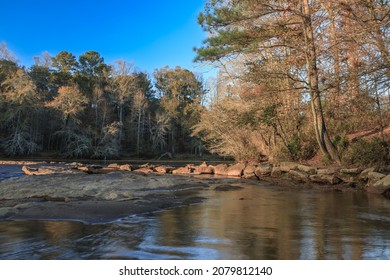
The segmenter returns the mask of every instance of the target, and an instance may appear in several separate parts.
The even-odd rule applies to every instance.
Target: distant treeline
[[[94,51],[89,51],[76,58],[71,52],[63,51],[51,58],[46,52],[40,57],[35,57],[35,64],[28,69],[17,64],[12,54],[3,43],[1,47],[0,66],[0,153],[9,156],[47,155],[60,157],[105,159],[118,158],[124,155],[138,157],[154,157],[168,152],[173,155],[177,153],[198,154],[203,150],[200,141],[191,136],[191,128],[199,119],[202,108],[201,100],[205,93],[201,79],[188,70],[179,67],[171,68],[167,67],[156,70],[151,78],[147,73],[139,71],[129,62],[119,61],[112,65],[106,64],[100,54]]]

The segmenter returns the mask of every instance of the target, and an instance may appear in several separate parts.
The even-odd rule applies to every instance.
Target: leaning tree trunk
[[[309,87],[311,100],[311,105],[313,117],[313,121],[316,138],[321,151],[325,156],[340,163],[340,159],[336,149],[331,141],[327,132],[321,101],[321,96],[319,88],[319,76],[317,66],[317,58],[311,19],[311,13],[309,5],[309,0],[302,0],[303,26],[306,48],[305,52],[308,70]]]

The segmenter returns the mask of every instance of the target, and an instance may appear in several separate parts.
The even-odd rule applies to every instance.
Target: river
[[[378,195],[350,192],[322,192],[311,190],[281,190],[265,184],[249,185],[242,181],[243,189],[229,192],[203,191],[202,195],[208,198],[202,203],[152,214],[128,217],[111,223],[90,225],[77,222],[61,221],[0,221],[0,259],[203,259],[372,259],[390,259],[390,201]]]

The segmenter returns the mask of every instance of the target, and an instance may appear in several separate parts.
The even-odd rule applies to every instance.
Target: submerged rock
[[[215,191],[234,191],[243,189],[243,187],[231,185],[223,185],[215,187]]]

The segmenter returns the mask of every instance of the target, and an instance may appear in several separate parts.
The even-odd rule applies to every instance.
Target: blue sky
[[[0,5],[1,10],[0,25],[0,42],[6,42],[7,46],[17,57],[22,65],[30,66],[33,62],[33,57],[39,55],[45,50],[53,56],[63,50],[71,52],[77,56],[89,50],[94,50],[100,53],[108,64],[121,58],[131,61],[138,67],[149,72],[167,65],[173,67],[177,65],[198,72],[202,71],[199,65],[192,63],[195,54],[192,49],[196,46],[200,46],[206,35],[197,23],[197,15],[203,8],[206,0],[174,0],[170,1],[146,0],[90,0],[86,1],[80,0],[32,0],[28,1],[8,0],[1,0]]]

